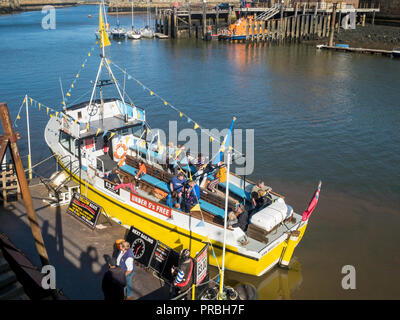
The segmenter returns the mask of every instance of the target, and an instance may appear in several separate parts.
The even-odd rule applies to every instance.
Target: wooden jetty
[[[323,45],[319,45],[318,44],[317,49],[322,49],[338,51],[346,52],[359,53],[365,53],[377,55],[382,55],[391,57],[393,55],[393,51],[377,49],[357,48],[347,47],[337,46]]]
[[[174,38],[196,38],[208,40],[224,33],[224,29],[241,17],[250,16],[254,17],[247,28],[246,35],[238,39],[247,42],[276,41],[329,38],[333,30],[339,30],[341,18],[351,12],[355,12],[359,25],[364,26],[367,14],[373,15],[381,9],[377,8],[349,8],[334,4],[322,8],[317,4],[311,5],[302,2],[286,6],[242,8],[231,6],[227,9],[222,10],[215,6],[210,6],[205,3],[199,4],[189,4],[165,9],[155,8],[155,24],[156,32],[164,34]],[[228,37],[220,36],[225,39],[234,40]],[[207,34],[215,35],[212,37]]]

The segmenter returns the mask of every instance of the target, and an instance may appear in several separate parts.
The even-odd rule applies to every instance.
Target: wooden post
[[[283,8],[284,4],[282,2],[281,4],[280,17],[279,24],[280,40],[282,40],[283,36],[283,20],[284,10],[284,6]]]
[[[333,46],[334,35],[335,31],[336,13],[336,8],[337,4],[335,2],[333,5],[333,9],[331,21],[330,35],[329,42],[329,46]]]
[[[178,37],[178,28],[177,13],[177,9],[178,8],[174,7],[173,12],[173,36],[176,40]]]
[[[203,39],[207,38],[206,37],[207,28],[206,13],[206,4],[207,3],[203,2],[203,11],[202,16],[203,32]]]
[[[191,5],[189,2],[188,15],[189,31],[189,36],[191,39],[192,35],[192,16],[191,9]]]
[[[169,10],[168,15],[168,35],[170,38],[172,34],[171,23],[171,19],[172,21],[171,17],[171,13]]]
[[[328,35],[328,29],[329,21],[329,17],[328,15],[324,15],[324,37],[327,37]]]
[[[372,25],[374,25],[375,19],[375,9],[373,12],[372,21]]]
[[[300,33],[300,16],[297,16],[296,19],[296,39],[299,39]]]
[[[250,41],[249,40],[249,30],[250,28],[249,21],[247,18],[246,31],[246,42]]]
[[[28,184],[25,174],[17,143],[17,138],[13,128],[8,109],[7,104],[3,103],[0,103],[0,116],[3,127],[5,137],[7,137],[16,172],[23,197],[23,199],[31,230],[40,259],[43,266],[50,264],[46,248],[43,239],[40,227],[35,213],[35,209],[33,203]],[[3,154],[0,160],[0,164],[3,159]]]
[[[321,16],[317,16],[317,36],[319,39],[322,35],[322,21],[323,17]]]
[[[271,20],[268,20],[267,23],[267,33],[266,37],[267,36],[266,40],[269,41],[271,38],[272,34],[271,30],[272,26]]]
[[[266,21],[262,21],[262,41],[265,42],[266,36]]]
[[[216,32],[215,31],[216,35],[218,33],[219,25],[219,8],[217,5],[216,12],[216,28],[215,26]]]
[[[310,15],[306,15],[305,18],[305,27],[304,36],[308,38],[309,36],[309,27]]]

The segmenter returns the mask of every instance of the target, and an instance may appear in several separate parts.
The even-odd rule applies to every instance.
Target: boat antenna
[[[232,151],[228,150],[227,155],[227,175],[226,186],[225,203],[224,224],[223,246],[222,262],[222,266],[220,270],[220,281],[219,296],[219,300],[221,300],[223,291],[224,281],[225,259],[226,240],[227,218],[228,213],[229,187],[230,168],[231,156],[231,152]]]

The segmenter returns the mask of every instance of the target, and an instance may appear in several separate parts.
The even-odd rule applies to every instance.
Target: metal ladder
[[[274,16],[278,13],[280,12],[280,7],[275,5],[274,6],[270,8],[266,11],[263,12],[263,13],[256,17],[255,21],[266,21],[273,17]]]

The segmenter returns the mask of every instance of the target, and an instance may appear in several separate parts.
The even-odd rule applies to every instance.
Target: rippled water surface
[[[115,42],[107,49],[112,60],[164,98],[205,127],[221,129],[228,127],[233,115],[238,118],[236,128],[255,129],[255,168],[251,178],[262,178],[278,192],[286,195],[286,199],[299,213],[305,208],[319,179],[323,181],[320,201],[301,244],[295,251],[297,268],[288,275],[276,270],[259,280],[236,274],[227,274],[232,285],[243,282],[255,284],[261,298],[400,298],[398,287],[400,283],[397,273],[400,262],[397,244],[400,240],[396,227],[399,223],[400,167],[400,61],[389,58],[318,51],[312,46],[299,45],[275,46],[260,46],[190,40],[143,40],[134,42],[129,41]],[[60,77],[65,90],[70,86],[85,59],[87,61],[68,102],[88,101],[98,62],[98,50],[95,44],[94,30],[97,26],[97,8],[92,5],[56,10],[56,29],[47,31],[41,28],[42,13],[38,11],[0,17],[0,100],[7,102],[14,120],[25,94],[55,109],[61,109]],[[126,80],[126,90],[136,103],[146,109],[149,123],[152,127],[168,129],[168,120],[178,120],[179,128],[191,126],[179,119],[179,115],[148,94],[132,80]],[[47,119],[45,112],[32,112],[31,117],[34,164],[50,154],[43,138],[43,132]],[[341,289],[342,265],[355,265],[358,274],[356,291]],[[275,284],[291,278],[289,294],[275,294]],[[146,15],[136,14],[134,23],[139,27],[145,25]],[[23,111],[17,129],[25,136],[25,119]],[[130,15],[120,16],[121,25],[130,26]],[[21,154],[27,154],[27,147],[21,142]],[[108,18],[113,26],[116,17],[112,16]],[[50,169],[37,168],[42,174]]]

